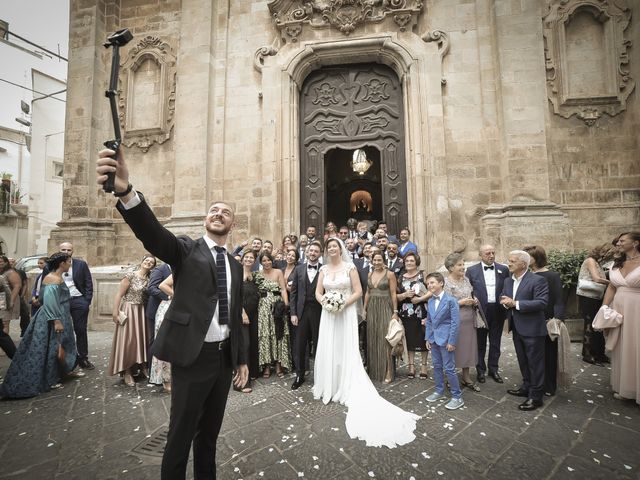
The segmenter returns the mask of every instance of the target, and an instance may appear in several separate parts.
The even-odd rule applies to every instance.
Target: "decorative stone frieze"
[[[121,66],[119,83],[119,115],[124,138],[123,142],[127,147],[136,146],[146,152],[154,143],[161,144],[167,141],[171,136],[174,124],[176,88],[176,58],[169,44],[157,37],[147,36],[130,49],[124,62]]]
[[[625,37],[625,31],[630,24],[631,12],[625,0],[552,0],[547,6],[546,13],[543,18],[548,97],[553,106],[554,113],[565,118],[575,115],[591,127],[603,113],[614,116],[626,109],[626,100],[636,85],[630,75],[628,50],[632,42]]]
[[[415,24],[418,16],[423,8],[423,0],[272,0],[268,4],[274,23],[279,30],[284,41],[298,42],[306,30],[315,30],[331,28],[348,35],[368,23],[382,23],[388,18],[393,20],[393,27],[403,32],[411,29]]]

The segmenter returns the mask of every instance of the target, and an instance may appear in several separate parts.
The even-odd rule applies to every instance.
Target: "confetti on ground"
[[[444,473],[443,471],[437,471],[437,474],[441,476],[445,474]]]
[[[628,470],[631,470],[632,468],[632,467],[626,464],[624,464],[624,468]]]
[[[568,466],[567,465],[567,469],[569,472],[573,472],[574,470],[572,467]]]
[[[481,437],[482,436],[486,436],[486,433],[484,432],[480,432]]]
[[[373,471],[369,471],[368,473],[369,477],[373,478],[374,476],[375,478],[375,475]]]

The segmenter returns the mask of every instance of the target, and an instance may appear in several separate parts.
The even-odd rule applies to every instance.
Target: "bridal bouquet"
[[[345,298],[342,293],[334,291],[329,291],[323,295],[321,304],[323,308],[332,313],[340,312],[345,306],[346,302]]]

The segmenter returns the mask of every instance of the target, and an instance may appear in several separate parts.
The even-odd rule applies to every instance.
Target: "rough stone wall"
[[[415,239],[424,249],[433,238],[441,243],[429,261],[436,264],[442,251],[465,250],[470,260],[479,244],[491,240],[501,252],[534,241],[549,247],[591,247],[591,239],[638,226],[639,187],[638,112],[637,91],[628,98],[628,110],[612,118],[605,115],[591,128],[576,118],[564,119],[555,114],[547,97],[542,18],[547,0],[426,0],[424,10],[413,33],[398,36],[410,52],[434,51],[435,47],[419,39],[423,33],[437,29],[447,33],[450,48],[442,63],[442,76],[446,81],[439,91],[432,74],[441,66],[422,63],[405,82],[419,83],[421,75],[428,77],[426,108],[414,113],[425,126],[425,137],[443,126],[443,145],[430,144],[432,163],[419,156],[425,152],[407,151],[407,163],[414,196],[408,200],[413,210],[420,201],[432,209],[416,222],[426,226],[437,215],[450,217],[435,224],[451,226],[450,231],[436,233],[414,228]],[[273,59],[280,69],[265,69],[262,75],[253,68],[256,48],[278,44],[278,35],[265,0],[203,2],[199,0],[72,0],[65,172],[64,217],[50,244],[71,238],[76,244],[78,254],[97,264],[120,263],[137,260],[144,251],[114,209],[114,199],[97,191],[94,180],[95,151],[112,135],[108,105],[103,95],[106,86],[111,53],[101,46],[108,33],[127,26],[136,37],[123,51],[123,56],[140,39],[150,34],[169,44],[176,57],[175,127],[168,141],[151,145],[146,153],[134,146],[126,151],[134,186],[143,192],[159,218],[177,233],[202,234],[201,219],[210,201],[224,198],[237,208],[237,226],[230,240],[234,245],[254,234],[277,241],[299,222],[298,218],[286,218],[281,205],[297,201],[295,158],[281,158],[276,154],[282,141],[293,143],[299,139],[279,136],[287,127],[289,105],[275,105],[274,98],[294,98],[296,94],[280,91],[285,66]],[[634,46],[630,51],[631,75],[640,82],[639,31],[637,19],[628,29]],[[422,193],[428,183],[437,192],[447,192],[445,206],[433,201],[434,195]],[[351,35],[373,35],[380,27],[373,25]],[[348,38],[334,30],[331,38]]]

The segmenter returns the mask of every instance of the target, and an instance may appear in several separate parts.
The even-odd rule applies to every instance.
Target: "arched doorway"
[[[378,64],[358,64],[322,68],[310,74],[303,83],[300,105],[301,111],[301,231],[310,225],[322,226],[329,219],[341,225],[350,216],[388,221],[390,231],[395,232],[407,224],[407,206],[402,89],[397,76],[391,68]],[[364,150],[372,164],[365,174],[359,175],[351,165],[352,153],[357,149]],[[355,191],[367,192],[371,198],[370,208],[365,209],[362,204],[355,212],[351,210],[351,197]]]

